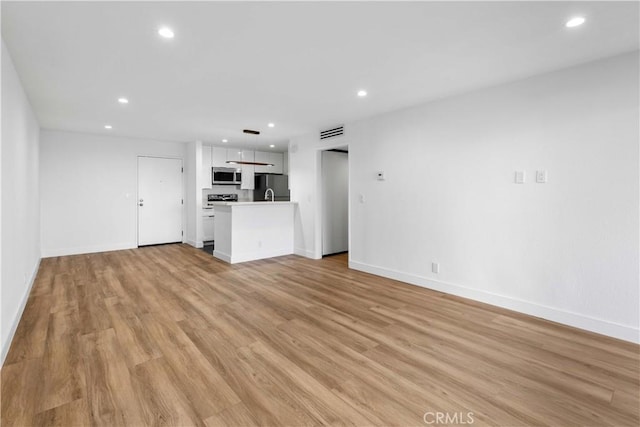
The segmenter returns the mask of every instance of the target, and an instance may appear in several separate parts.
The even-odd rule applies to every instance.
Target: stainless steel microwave
[[[214,167],[212,170],[212,184],[235,185],[240,185],[242,180],[241,174],[241,170],[235,168]]]

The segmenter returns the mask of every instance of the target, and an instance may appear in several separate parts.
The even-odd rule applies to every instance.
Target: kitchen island
[[[292,254],[294,246],[294,216],[295,202],[219,202],[211,204],[215,207],[215,247],[213,256],[231,264],[285,255]]]

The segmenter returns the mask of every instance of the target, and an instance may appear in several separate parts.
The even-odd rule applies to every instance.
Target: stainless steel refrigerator
[[[288,187],[288,175],[262,174],[256,174],[255,178],[254,201],[265,201],[265,193],[268,188],[271,188],[274,192],[274,201],[290,201],[290,193]]]

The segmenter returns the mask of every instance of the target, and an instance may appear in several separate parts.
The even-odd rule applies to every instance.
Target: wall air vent
[[[326,130],[320,132],[320,138],[321,140],[342,136],[344,133],[344,126],[340,126],[338,127]]]

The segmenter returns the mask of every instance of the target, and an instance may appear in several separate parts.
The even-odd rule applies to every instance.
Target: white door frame
[[[316,181],[315,185],[316,199],[317,200],[315,212],[315,226],[314,259],[320,259],[324,256],[322,247],[323,243],[323,220],[322,183],[322,152],[327,150],[345,148],[349,151],[349,143],[343,140],[341,141],[336,141],[331,144],[316,147],[315,152]],[[348,257],[350,262],[351,256],[352,217],[351,180],[352,159],[348,154],[348,166],[349,172],[348,187],[347,191],[348,195]]]
[[[136,232],[136,248],[139,244],[139,207],[138,205],[140,197],[139,192],[139,158],[141,157],[165,159],[175,159],[181,161],[182,173],[181,179],[182,199],[183,200],[181,213],[182,233],[182,243],[185,243],[186,239],[185,226],[186,228],[185,219],[185,211],[186,207],[185,194],[185,182],[186,182],[184,174],[184,158],[180,156],[138,154],[136,157],[136,196],[135,200]]]

